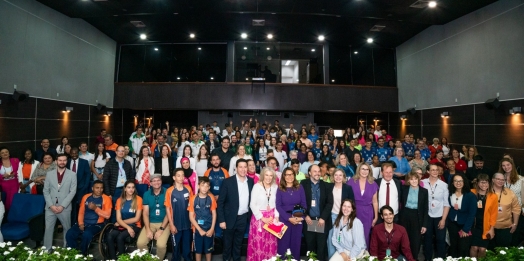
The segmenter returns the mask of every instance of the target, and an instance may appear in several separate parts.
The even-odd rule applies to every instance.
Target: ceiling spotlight
[[[111,111],[107,111],[105,115],[108,116],[110,116],[114,113]]]
[[[267,37],[269,39],[273,39],[273,35],[272,34],[268,34]]]
[[[358,54],[358,51],[355,51],[354,54]]]
[[[250,80],[248,79],[250,78],[246,78],[246,81]]]
[[[318,40],[321,41],[325,40],[325,39],[324,35],[320,35],[319,37],[318,35]]]
[[[210,77],[211,80],[214,80],[214,77]]]
[[[134,118],[138,118],[139,116],[140,115],[136,114],[135,113]]]
[[[367,41],[367,43],[373,43],[374,39],[373,41],[373,38],[368,38]]]
[[[519,114],[522,112],[522,107],[513,107],[513,108],[509,110],[509,113],[513,115],[516,114],[518,115]]]
[[[448,117],[452,114],[449,112],[445,111],[441,113],[441,117],[444,118],[450,118]]]
[[[242,49],[246,50],[249,48],[245,47]]]
[[[335,79],[332,79],[331,82],[335,82]]]
[[[192,33],[188,36],[191,38],[195,38],[195,34]]]
[[[242,33],[241,36],[242,39],[246,39],[247,38],[247,34],[246,33]]]
[[[265,48],[268,50],[270,50],[270,47]]]
[[[405,115],[401,115],[400,118],[402,120],[406,120],[407,118],[407,116]]]
[[[140,39],[144,40],[148,38],[147,37],[146,34],[140,34]]]
[[[155,52],[156,51],[160,50],[158,48],[154,48]]]
[[[198,50],[201,50],[201,47],[198,47]]]
[[[73,107],[66,107],[61,111],[64,113],[68,113],[72,111],[73,111]]]
[[[177,76],[177,80],[180,80],[182,78],[178,77]]]
[[[377,118],[374,118],[373,121],[376,122],[381,121]]]
[[[315,49],[311,49],[311,52],[315,52]]]
[[[428,7],[433,8],[435,8],[437,6],[437,2],[435,1],[429,1],[428,3]]]

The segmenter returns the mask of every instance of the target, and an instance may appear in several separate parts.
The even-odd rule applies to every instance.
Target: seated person
[[[99,180],[95,180],[92,189],[93,192],[84,195],[80,203],[78,218],[78,223],[76,223],[67,231],[66,238],[66,242],[68,247],[79,249],[83,255],[87,255],[88,249],[94,235],[100,232],[103,228],[107,219],[110,219],[112,204],[111,198],[103,194],[103,182]],[[79,247],[77,239],[81,236],[81,242]]]
[[[341,204],[340,210],[336,219],[335,220],[332,231],[332,237],[327,240],[332,240],[334,246],[336,251],[329,261],[340,261],[351,260],[351,258],[356,258],[365,254],[366,246],[363,224],[356,216],[356,211],[353,207],[355,202],[351,199],[344,199]]]
[[[129,180],[125,182],[121,197],[117,199],[115,206],[116,220],[114,227],[107,235],[107,246],[109,255],[108,259],[117,260],[117,254],[115,250],[115,242],[118,248],[118,254],[123,254],[125,251],[125,241],[128,237],[135,238],[140,230],[141,224],[141,217],[143,206],[143,201],[141,197],[137,195],[137,192],[134,181]]]
[[[393,257],[399,261],[414,261],[416,260],[412,255],[410,244],[407,232],[403,226],[393,223],[394,217],[393,209],[390,206],[386,205],[380,209],[380,214],[384,222],[377,225],[373,228],[370,243],[369,251],[371,256],[376,256],[380,260],[384,259],[387,256]],[[405,256],[401,256],[402,252]]]

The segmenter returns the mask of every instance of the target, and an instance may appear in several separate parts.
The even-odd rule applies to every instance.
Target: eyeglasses
[[[454,183],[463,183],[463,180],[454,180]]]

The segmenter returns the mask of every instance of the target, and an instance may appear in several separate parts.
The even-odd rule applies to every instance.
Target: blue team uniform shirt
[[[180,192],[175,188],[173,188],[170,199],[172,208],[173,217],[173,221],[177,230],[185,230],[191,228],[191,224],[189,218],[189,212],[187,211],[190,195],[189,191],[185,186]]]
[[[85,201],[84,223],[86,225],[93,225],[98,223],[99,216],[95,211],[88,208],[88,204],[91,202],[95,204],[98,208],[102,209],[103,199],[102,195],[101,197],[96,198],[91,195]]]
[[[211,189],[211,193],[214,195],[219,195],[220,191],[220,188],[225,178],[226,178],[224,173],[222,170],[222,168],[220,168],[220,170],[216,172],[212,169],[210,170],[208,178],[209,178],[210,182]]]
[[[388,149],[384,147],[382,148],[377,147],[376,151],[376,155],[377,155],[380,162],[382,163],[388,160],[390,154],[389,153]]]
[[[413,157],[415,148],[414,144],[403,142],[402,145],[403,151],[404,149],[405,156],[408,156]]]
[[[430,161],[431,153],[429,150],[430,149],[422,149],[424,150],[420,150],[421,155],[421,159],[424,160],[425,160],[429,162]]]
[[[372,163],[372,159],[375,154],[376,156],[376,151],[373,147],[369,150],[368,151],[366,147],[362,148],[361,153],[363,159],[366,163],[370,164]]]
[[[315,160],[320,160],[320,159],[322,155],[322,148],[318,148],[314,147],[316,148],[312,148],[312,151],[315,157]]]

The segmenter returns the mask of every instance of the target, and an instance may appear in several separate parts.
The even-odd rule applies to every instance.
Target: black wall
[[[417,137],[425,136],[429,141],[436,137],[440,138],[447,137],[449,142],[460,150],[463,145],[475,145],[478,151],[485,159],[488,166],[493,170],[498,169],[498,163],[504,153],[510,153],[518,166],[524,166],[524,115],[510,115],[509,110],[514,107],[524,107],[524,99],[508,101],[501,102],[501,106],[497,109],[489,109],[483,104],[466,105],[434,109],[417,110],[415,115],[410,115],[404,112],[399,113],[396,117],[391,117],[398,130],[399,137],[403,137],[407,133],[412,133]],[[451,116],[446,119],[441,118],[440,114],[445,111],[450,112]],[[399,115],[408,115],[408,118],[403,125]]]
[[[98,112],[95,106],[37,98],[29,98],[20,102],[16,102],[12,99],[12,95],[0,93],[0,128],[1,132],[0,139],[0,146],[6,147],[10,150],[11,156],[19,157],[25,148],[35,149],[40,146],[41,140],[45,138],[50,140],[51,146],[56,147],[60,142],[62,136],[67,136],[70,143],[74,146],[78,146],[81,141],[88,141],[90,151],[94,151],[94,138],[99,135],[100,129],[105,128],[107,132],[114,135],[113,116],[107,117],[102,113]],[[73,111],[66,113],[61,112],[67,107],[73,107]],[[118,115],[118,110],[113,112]],[[115,137],[116,142],[120,137]]]

